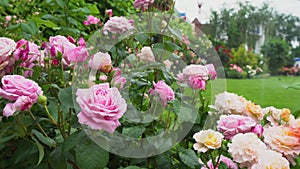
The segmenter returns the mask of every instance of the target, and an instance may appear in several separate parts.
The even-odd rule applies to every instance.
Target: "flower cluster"
[[[229,69],[231,70],[235,70],[240,73],[244,72],[243,71],[243,69],[237,65],[235,64],[230,64],[230,68]]]
[[[154,0],[135,0],[134,3],[134,7],[137,9],[142,9],[144,11],[148,9],[150,5],[154,3]]]
[[[119,34],[121,35],[128,32],[132,29],[134,28],[132,19],[131,21],[122,16],[121,17],[115,16],[114,17],[110,17],[110,18],[104,25],[103,30],[104,34],[108,34],[108,32],[112,33],[113,34]]]
[[[295,165],[295,159],[300,155],[300,118],[296,119],[291,113],[289,109],[279,109],[272,107],[261,108],[261,106],[257,105],[252,102],[247,100],[243,97],[233,93],[224,92],[216,96],[216,100],[214,106],[212,106],[220,116],[219,120],[217,122],[217,131],[211,130],[203,130],[194,135],[195,142],[194,149],[200,152],[200,156],[209,150],[219,150],[219,157],[224,151],[228,151],[233,162],[236,162],[240,167],[244,167],[252,169],[263,168],[289,168],[290,163]],[[222,149],[221,143],[223,143],[229,147],[225,149]],[[212,162],[205,164],[211,169]],[[230,168],[234,168],[236,167],[231,167],[225,163]]]
[[[178,79],[181,83],[188,84],[191,88],[195,89],[206,90],[206,84],[209,79],[214,80],[216,77],[216,72],[213,65],[212,64],[206,65],[205,66],[201,65],[192,64],[192,65],[187,66],[181,71],[183,72],[177,75]]]

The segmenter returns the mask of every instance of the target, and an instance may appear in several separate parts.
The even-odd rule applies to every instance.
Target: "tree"
[[[268,68],[271,74],[274,75],[278,74],[281,67],[283,66],[287,66],[287,65],[292,59],[289,55],[290,48],[287,42],[284,40],[277,38],[273,39],[271,39],[262,46],[262,52],[264,55],[265,59],[267,62]]]
[[[258,58],[257,58],[256,54],[255,54],[251,51],[247,51],[245,47],[245,44],[241,44],[238,49],[239,50],[232,49],[233,60],[232,58],[231,63],[237,64],[237,65],[241,67],[245,67],[245,66],[249,65],[253,67],[257,67],[258,62]]]

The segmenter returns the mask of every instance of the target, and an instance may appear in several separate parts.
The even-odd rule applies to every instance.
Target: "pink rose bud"
[[[60,63],[60,61],[56,59],[54,59],[53,61],[52,59],[52,63],[54,66],[58,66]]]
[[[74,44],[76,41],[73,37],[69,36],[67,38],[69,41],[70,42]]]
[[[171,87],[167,85],[164,81],[163,82],[162,80],[157,83],[153,82],[154,88],[155,89],[150,89],[149,92],[151,95],[159,95],[160,98],[164,106],[167,106],[167,102],[170,101],[174,100],[175,99],[175,95],[174,92]]]
[[[102,75],[98,78],[102,81],[107,81],[107,76],[106,75]]]
[[[112,76],[114,77],[122,75],[121,74],[121,69],[119,68],[112,68],[111,72],[113,75]]]
[[[84,39],[85,38],[80,37],[78,41],[79,46],[83,46],[86,47],[86,43]]]
[[[5,17],[6,22],[7,21],[11,21],[12,17],[12,16],[9,15]]]
[[[251,133],[252,132],[258,135],[258,137],[261,137],[263,133],[264,129],[262,125],[261,124],[258,124],[252,129]]]
[[[194,89],[206,90],[206,81],[201,78],[202,77],[196,76],[192,76],[190,77],[189,78],[189,86]]]
[[[50,54],[53,58],[54,57],[57,55],[57,51],[55,47],[56,46],[51,46],[50,50]]]
[[[113,16],[113,12],[112,9],[108,9],[107,11],[106,9],[106,13],[110,16],[108,17],[111,17]]]
[[[82,23],[85,25],[89,25],[89,22],[87,20]]]
[[[111,71],[112,63],[110,55],[107,53],[97,52],[99,53],[97,53],[93,56],[89,62],[89,64],[90,68],[96,70],[100,70],[105,73],[107,73]]]
[[[206,68],[209,73],[210,77],[211,81],[212,80],[216,79],[217,73],[215,70],[214,65],[212,64],[209,64],[205,65]]]
[[[111,82],[111,85],[114,87],[119,88],[117,89],[122,90],[123,89],[126,82],[126,79],[124,77],[120,76],[117,76],[113,78]]]

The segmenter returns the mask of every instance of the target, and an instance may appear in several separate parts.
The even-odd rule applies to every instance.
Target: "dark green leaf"
[[[219,165],[218,164],[218,169],[228,169],[227,165],[223,162],[221,161]]]
[[[31,34],[33,34],[33,30],[32,29],[29,25],[25,23],[21,23],[21,30],[26,33],[29,34],[33,35]]]
[[[20,28],[20,24],[18,23],[19,24],[11,25],[8,27],[7,28],[8,31],[15,31]]]
[[[135,138],[137,138],[143,134],[145,130],[145,128],[140,126],[135,126],[133,127],[129,127],[123,128],[122,133],[123,135]]]
[[[86,134],[82,131],[78,131],[80,132],[76,132],[72,134],[67,138],[63,144],[63,151],[65,152],[69,151],[77,145],[85,135]]]
[[[37,165],[39,165],[43,159],[44,157],[45,152],[44,154],[44,148],[43,147],[40,143],[36,142],[37,148],[38,146],[39,154],[39,159]]]
[[[38,139],[40,141],[51,148],[52,146],[53,148],[56,144],[56,142],[52,139],[49,137],[44,136],[43,134],[38,131],[33,129],[32,132]]]
[[[144,169],[146,168],[142,168],[137,166],[129,166],[123,169]]]
[[[135,38],[140,44],[144,44],[147,40],[149,37],[147,34],[137,34],[136,36],[135,34]]]
[[[50,28],[54,28],[58,26],[54,23],[48,20],[44,20],[40,18],[33,18],[33,19],[38,25],[39,28],[41,24],[42,25],[43,25]]]
[[[33,36],[34,35],[38,33],[38,30],[37,25],[34,20],[31,20],[29,23],[29,25],[32,31]]]
[[[75,157],[78,164],[81,168],[82,169],[100,169],[104,168],[107,164],[108,162],[109,156],[108,152],[104,150],[98,146],[93,142],[90,140],[83,140],[82,143],[81,143],[75,147]]]
[[[200,165],[198,161],[198,158],[194,151],[190,149],[182,149],[181,151],[180,149],[179,156],[180,158],[183,163],[191,168],[199,168]]]
[[[67,168],[67,161],[65,156],[62,150],[62,146],[61,145],[59,146],[49,154],[49,156],[48,161],[52,168],[57,169],[63,169]]]
[[[64,8],[65,4],[63,0],[56,0],[57,4],[62,8]]]
[[[62,106],[70,108],[73,108],[74,107],[73,100],[72,91],[72,87],[68,87],[70,88],[60,89],[60,90],[58,94],[58,97],[60,101]]]
[[[0,5],[2,6],[6,6],[4,7],[8,6],[9,3],[8,0],[0,0]]]

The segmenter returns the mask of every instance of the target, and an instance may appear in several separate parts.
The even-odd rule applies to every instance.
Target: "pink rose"
[[[21,67],[29,69],[33,68],[35,66],[34,62],[38,60],[41,56],[41,53],[39,49],[40,47],[34,43],[23,39],[22,39],[17,42],[17,48],[14,53],[14,56],[15,60],[20,60],[22,61],[20,65]],[[25,77],[32,76],[32,70],[27,70],[23,72]]]
[[[114,77],[122,75],[121,74],[121,69],[119,68],[112,68],[111,73],[113,73],[112,77],[113,76]]]
[[[216,79],[217,75],[217,71],[216,73],[215,68],[213,64],[208,64],[204,66],[206,67],[206,68],[209,73],[210,77],[211,81],[212,80]]]
[[[239,115],[221,115],[220,119],[217,122],[218,125],[217,126],[218,131],[222,132],[223,133],[225,138],[228,139],[233,139],[231,138],[239,133],[244,133],[251,132],[252,128],[256,125],[256,123],[252,118]]]
[[[126,79],[124,77],[120,76],[117,76],[113,78],[111,82],[111,85],[114,87],[119,88],[117,89],[122,90],[123,89],[126,82]]]
[[[117,88],[114,87],[110,88],[108,83],[104,83],[95,85],[88,89],[78,89],[76,95],[77,96],[76,100],[80,107],[81,107],[81,111],[78,115],[79,123],[87,125],[92,129],[97,130],[104,130],[110,133],[114,132],[117,127],[121,125],[118,119],[121,118],[127,109],[127,105]]]
[[[86,48],[82,46],[78,46],[80,47],[77,47],[71,50],[67,55],[69,61],[74,62],[84,62],[87,58],[89,55],[89,54]]]
[[[114,17],[110,17],[110,19],[104,24],[103,31],[104,34],[108,34],[108,32],[110,32],[114,34],[124,34],[128,32],[132,29],[134,28],[132,22],[125,18],[126,17],[120,16],[122,17],[115,16]]]
[[[134,3],[134,7],[137,9],[142,9],[143,10],[148,9],[149,6],[154,3],[154,0],[135,0]]]
[[[112,9],[108,9],[107,11],[106,9],[106,13],[110,16],[108,17],[111,17],[113,16],[113,12]]]
[[[80,37],[78,41],[78,45],[81,46],[86,47],[86,43],[84,39],[85,38]]]
[[[110,55],[107,53],[98,52],[97,54],[96,52],[96,54],[92,56],[91,60],[89,61],[89,65],[91,69],[97,70],[101,70],[102,72],[106,73],[110,72],[112,65],[112,63]]]
[[[164,81],[163,82],[162,80],[157,83],[153,82],[154,88],[155,89],[150,89],[149,92],[150,94],[155,95],[159,95],[160,98],[163,103],[164,106],[167,106],[167,102],[170,101],[174,100],[175,99],[175,95],[174,92],[171,87],[167,85]]]
[[[257,124],[251,131],[252,132],[256,134],[257,134],[258,137],[261,137],[263,133],[264,129],[262,125],[261,124]]]
[[[7,60],[8,58],[13,52],[16,48],[16,43],[11,39],[3,37],[0,37],[0,63],[2,63],[2,62]]]
[[[208,164],[209,169],[218,169],[218,166],[221,162],[222,162],[227,165],[228,169],[238,169],[238,165],[235,163],[229,158],[225,156],[221,155],[219,162],[217,165],[217,166],[213,166],[212,160],[208,161],[207,166]],[[200,169],[206,169],[208,168],[204,166]],[[218,159],[218,158],[219,157],[215,158]]]
[[[96,24],[100,22],[100,19],[95,17],[91,15],[90,15],[86,18],[88,19],[84,21],[84,25],[87,25]]]
[[[67,38],[69,41],[70,42],[74,44],[76,41],[73,37],[69,36]]]
[[[13,16],[7,15],[5,18],[6,21],[11,21],[12,17]]]
[[[196,76],[193,76],[189,77],[189,86],[194,89],[206,90],[206,81],[204,80],[201,79],[203,78]]]
[[[193,64],[186,66],[182,71],[182,73],[178,74],[178,79],[180,82],[188,84],[190,82],[189,79],[189,78],[193,76],[195,77],[197,76],[203,80],[206,81],[209,79],[209,73],[206,67],[202,65],[198,65]]]
[[[155,60],[155,58],[152,51],[151,47],[147,46],[143,47],[141,50],[141,54],[140,52],[137,56],[143,61],[150,62],[154,62]]]
[[[2,78],[1,83],[2,81],[2,88],[0,88],[0,96],[11,101],[15,101],[15,103],[9,103],[5,106],[3,114],[5,116],[12,116],[15,111],[20,110],[20,111],[29,110],[33,104],[37,102],[38,96],[43,95],[43,92],[36,82],[32,81],[33,80],[26,79],[22,76],[18,75],[7,75]]]
[[[76,45],[70,42],[66,37],[60,35],[53,37],[51,37],[49,39],[49,44],[50,46],[49,51],[51,47],[56,49],[54,50],[60,52],[63,56],[63,63],[66,65],[70,64],[69,63],[67,56],[68,53],[73,50],[76,46]]]

